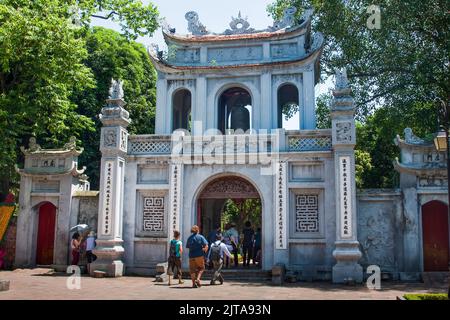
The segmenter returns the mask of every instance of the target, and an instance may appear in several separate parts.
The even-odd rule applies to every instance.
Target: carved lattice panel
[[[296,232],[319,232],[319,221],[318,194],[312,195],[300,194],[302,195],[296,195],[295,211],[296,213]]]
[[[150,232],[163,232],[164,228],[165,220],[164,222],[165,204],[164,197],[144,197],[143,202],[144,200],[143,209],[143,231]]]
[[[332,146],[331,137],[318,137],[310,138],[294,137],[290,137],[288,141],[289,145],[289,151],[324,151],[331,150]]]
[[[128,154],[170,154],[171,152],[171,141],[132,141],[130,144],[129,150]]]

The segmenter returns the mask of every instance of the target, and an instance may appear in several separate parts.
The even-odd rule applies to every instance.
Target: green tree
[[[80,36],[80,30],[74,27],[68,19],[67,9],[56,0],[44,1],[4,1],[0,5],[0,135],[3,141],[0,145],[0,170],[3,192],[8,190],[10,180],[15,176],[14,169],[18,153],[18,145],[23,144],[30,135],[40,136],[43,144],[64,141],[71,133],[89,129],[92,125],[91,119],[76,114],[76,105],[71,102],[70,95],[75,89],[82,90],[94,85],[90,70],[81,63],[86,54],[84,41]]]
[[[358,129],[358,141],[356,149],[370,154],[371,168],[367,166],[361,173],[360,187],[393,187],[397,180],[392,164],[392,159],[398,155],[398,150],[393,144],[393,138],[407,127],[411,127],[418,135],[425,136],[437,130],[437,117],[441,114],[441,122],[448,128],[448,121],[450,94],[450,16],[447,11],[449,1],[439,0],[412,0],[408,1],[394,0],[383,0],[375,2],[380,7],[381,28],[370,28],[373,11],[367,9],[374,1],[366,0],[276,0],[267,9],[276,18],[280,18],[285,7],[296,6],[299,18],[305,7],[312,6],[315,11],[312,28],[323,33],[325,37],[325,43],[322,60],[322,78],[333,75],[336,68],[347,67],[347,72],[354,95],[357,108],[357,119],[363,124]],[[370,160],[361,152],[357,159],[357,165],[362,165]],[[323,101],[318,100],[318,116],[323,109],[320,105]]]
[[[20,159],[19,146],[25,144],[30,136],[37,136],[43,146],[57,146],[67,141],[70,134],[79,137],[81,133],[94,129],[93,120],[78,111],[73,99],[74,93],[92,89],[96,85],[91,70],[83,63],[87,57],[86,42],[84,38],[91,15],[98,11],[113,12],[111,17],[119,21],[126,36],[131,38],[153,32],[157,25],[157,9],[152,5],[144,6],[139,1],[125,0],[0,0],[0,135],[3,140],[0,146],[0,193],[4,193],[18,181],[13,167]]]
[[[94,26],[85,36],[86,45],[88,53],[85,63],[92,71],[96,82],[96,86],[82,91],[75,92],[73,101],[77,104],[80,113],[94,120],[95,124],[95,133],[85,132],[80,136],[86,149],[80,158],[80,164],[87,166],[87,173],[90,178],[92,188],[97,188],[101,154],[99,150],[100,132],[101,124],[98,117],[108,95],[108,89],[112,78],[123,80],[126,104],[125,108],[129,111],[132,122],[128,129],[131,134],[139,133],[144,134],[154,133],[155,101],[155,87],[156,75],[145,47],[141,44],[133,41],[128,41],[126,37],[112,30]]]
[[[395,187],[398,183],[398,175],[393,166],[393,160],[400,156],[398,147],[394,145],[393,141],[397,134],[402,135],[404,128],[408,127],[412,128],[415,134],[422,137],[426,137],[428,133],[436,131],[436,119],[435,106],[433,103],[423,104],[418,103],[413,105],[406,110],[400,106],[397,108],[379,108],[371,115],[367,117],[365,123],[357,125],[357,142],[356,149],[370,154],[371,160],[371,166],[360,172],[361,183],[359,187],[370,188],[386,188]],[[361,160],[366,160],[356,158],[356,161]]]
[[[267,9],[274,17],[279,18],[284,8],[291,6],[296,6],[298,17],[302,14],[305,7],[310,6],[315,9],[312,29],[322,32],[325,37],[325,45],[321,62],[324,76],[335,74],[335,68],[347,67],[348,74],[355,97],[359,116],[363,119],[378,105],[393,107],[401,104],[409,106],[418,102],[427,103],[438,100],[447,102],[450,97],[450,16],[448,12],[448,1],[444,0],[382,0],[376,2],[380,9],[381,24],[379,29],[368,27],[368,19],[370,27],[372,10],[366,11],[374,2],[370,0],[276,0]]]
[[[319,129],[326,129],[331,128],[331,119],[330,115],[331,101],[332,101],[330,93],[323,93],[318,96],[316,100],[316,115],[317,121],[316,127]]]

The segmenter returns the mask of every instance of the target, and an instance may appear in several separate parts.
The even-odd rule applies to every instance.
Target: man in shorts
[[[204,256],[208,249],[208,243],[206,239],[203,235],[199,234],[199,227],[195,224],[191,229],[192,234],[187,240],[186,246],[189,250],[189,265],[190,273],[192,281],[192,287],[195,288],[201,287],[201,283],[200,279],[205,269],[205,260]]]

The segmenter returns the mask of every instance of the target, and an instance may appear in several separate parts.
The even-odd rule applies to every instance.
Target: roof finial
[[[340,90],[345,89],[349,87],[348,81],[346,68],[344,67],[344,68],[335,70],[336,74],[336,81],[335,85],[336,89]]]
[[[109,99],[112,100],[119,99],[123,99],[124,95],[123,90],[123,85],[121,80],[115,80],[113,77],[111,80],[111,85],[109,91]]]
[[[189,31],[194,35],[199,35],[197,36],[205,35],[209,33],[206,29],[206,28],[199,20],[198,13],[194,11],[190,11],[185,14],[185,17],[188,22],[188,31]]]

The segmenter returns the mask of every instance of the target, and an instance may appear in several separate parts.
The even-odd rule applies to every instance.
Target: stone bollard
[[[286,269],[284,264],[279,263],[272,267],[272,284],[277,285],[282,285],[285,279]]]
[[[161,263],[157,264],[156,269],[157,274],[156,277],[156,282],[163,282],[168,281],[167,271],[168,265],[167,261],[163,263]]]
[[[10,281],[8,280],[0,280],[0,291],[8,291],[10,286]]]

